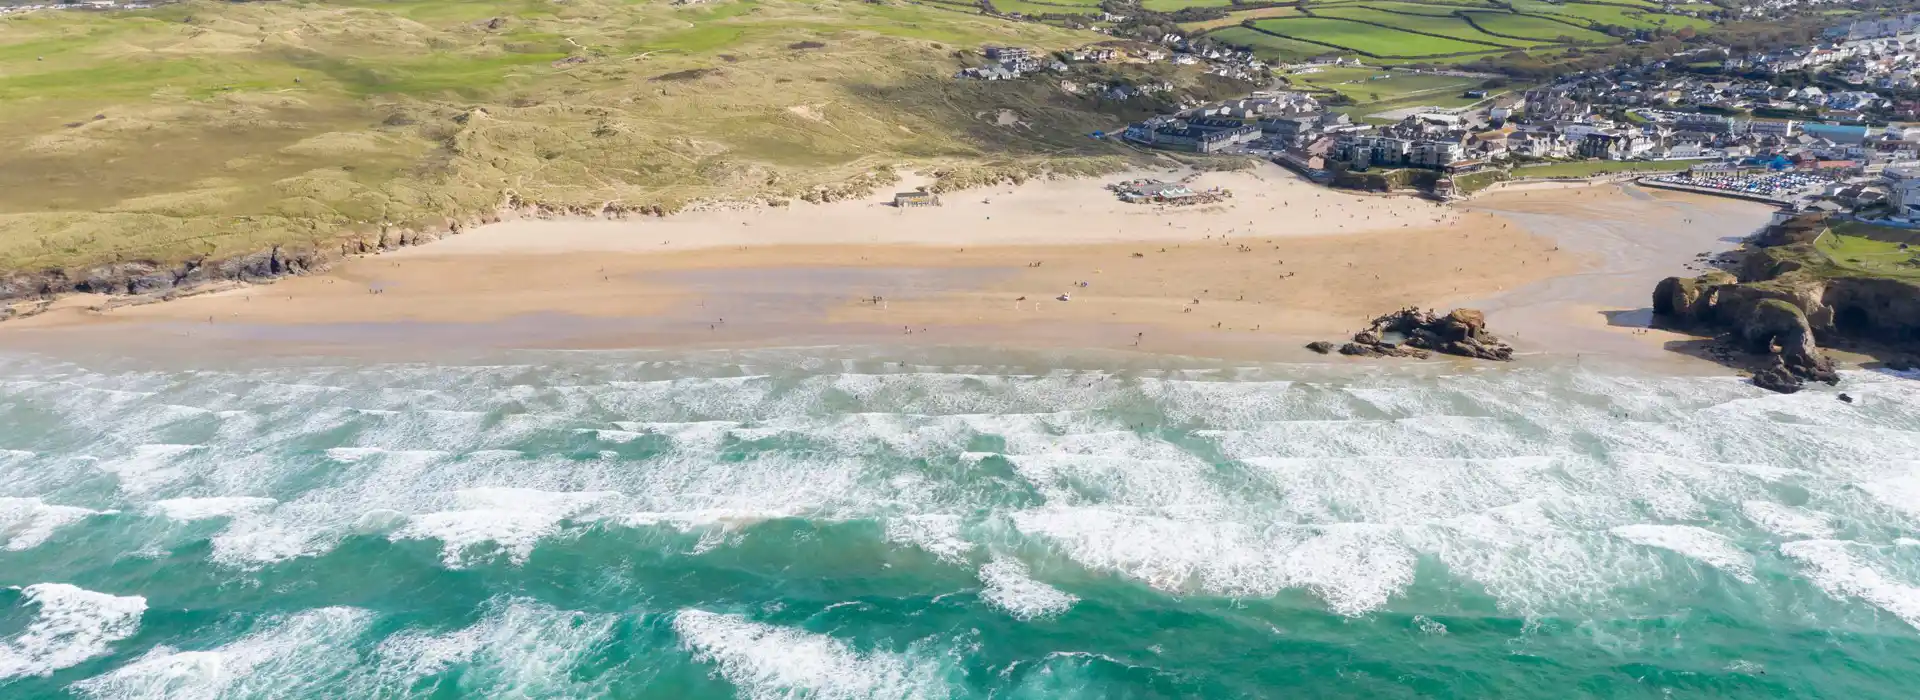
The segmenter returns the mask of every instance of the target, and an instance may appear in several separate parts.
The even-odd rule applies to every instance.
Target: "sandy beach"
[[[511,219],[427,245],[351,260],[321,274],[162,303],[99,311],[97,299],[66,299],[56,311],[0,326],[0,342],[139,327],[168,337],[373,345],[424,340],[522,347],[603,347],[823,343],[893,338],[926,343],[1026,344],[1259,357],[1297,352],[1302,340],[1341,337],[1376,315],[1402,306],[1487,308],[1498,331],[1518,335],[1523,351],[1659,352],[1633,325],[1654,280],[1679,272],[1697,252],[1724,249],[1766,221],[1766,206],[1611,186],[1507,190],[1462,205],[1328,190],[1271,166],[1250,171],[1201,174],[1194,186],[1229,188],[1235,195],[1224,203],[1187,208],[1120,203],[1103,184],[1131,175],[1176,179],[1180,173],[1137,173],[1101,179],[1048,181],[949,194],[940,208],[897,209],[883,193],[863,201],[710,211],[638,220]]]

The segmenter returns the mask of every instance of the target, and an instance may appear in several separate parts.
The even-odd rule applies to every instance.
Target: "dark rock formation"
[[[1814,274],[1797,261],[1769,256],[1767,249],[1748,254],[1739,280],[1719,271],[1693,278],[1668,277],[1655,288],[1652,301],[1655,315],[1664,325],[1713,333],[1723,332],[1749,357],[1737,357],[1730,352],[1717,355],[1723,361],[1752,368],[1756,385],[1778,391],[1797,390],[1805,380],[1835,383],[1838,379],[1830,360],[1821,353],[1817,344],[1864,340],[1906,345],[1920,337],[1920,286],[1904,280],[1849,276],[1823,277]],[[1768,277],[1750,280],[1746,275],[1756,270]],[[1753,265],[1755,258],[1771,262]]]
[[[1306,348],[1320,354],[1330,354],[1335,348],[1333,343],[1325,341],[1316,341],[1311,343],[1307,344]]]
[[[1803,379],[1835,384],[1839,381],[1830,360],[1820,353],[1805,314],[1799,307],[1781,299],[1766,299],[1754,305],[1738,331],[1749,352],[1771,356],[1772,364],[1755,375],[1755,384],[1777,391],[1790,380],[1796,390]]]
[[[1427,358],[1434,352],[1487,360],[1508,361],[1512,359],[1512,348],[1498,338],[1487,332],[1484,313],[1470,309],[1457,309],[1443,316],[1437,316],[1431,312],[1410,307],[1375,318],[1367,329],[1355,334],[1350,342],[1338,348],[1341,354],[1350,356]]]

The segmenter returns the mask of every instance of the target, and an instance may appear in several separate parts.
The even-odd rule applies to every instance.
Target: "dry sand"
[[[334,343],[453,342],[517,346],[580,347],[859,341],[875,337],[905,337],[914,342],[1132,347],[1148,351],[1257,356],[1304,339],[1344,335],[1372,316],[1407,304],[1438,308],[1472,300],[1495,311],[1496,330],[1527,328],[1541,350],[1570,350],[1557,336],[1610,328],[1608,312],[1643,307],[1651,280],[1679,270],[1703,234],[1676,235],[1691,211],[1721,203],[1657,198],[1615,187],[1499,193],[1460,209],[1413,198],[1347,194],[1318,187],[1274,167],[1249,172],[1205,174],[1196,187],[1225,186],[1237,196],[1217,206],[1170,208],[1119,203],[1098,180],[1053,181],[951,194],[940,208],[899,210],[875,201],[694,213],[661,220],[514,220],[424,246],[348,261],[328,273],[165,303],[93,313],[80,305],[0,327],[0,339],[35,329],[152,327],[183,336]],[[1764,220],[1764,206],[1721,210],[1727,230]],[[1601,284],[1604,298],[1590,298],[1581,290]],[[1527,289],[1548,302],[1513,295]],[[1639,285],[1633,305],[1622,292]]]

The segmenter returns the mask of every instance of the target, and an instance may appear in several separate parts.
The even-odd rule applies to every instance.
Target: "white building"
[[[1909,163],[1890,167],[1883,171],[1883,176],[1888,182],[1889,198],[1894,208],[1893,218],[1911,221],[1920,219],[1920,163]]]

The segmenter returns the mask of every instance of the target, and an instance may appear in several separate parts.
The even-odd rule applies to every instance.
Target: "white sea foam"
[[[712,664],[716,673],[734,686],[739,697],[755,700],[803,698],[837,700],[946,697],[950,694],[942,684],[936,667],[903,654],[880,651],[861,652],[830,636],[752,621],[742,616],[689,609],[678,612],[672,625],[684,645],[701,662]]]
[[[1240,522],[1209,520],[1192,521],[1128,514],[1093,508],[1052,508],[1022,511],[1012,515],[1019,531],[1053,541],[1063,553],[1086,568],[1116,572],[1169,592],[1199,592],[1242,597],[1270,596],[1287,588],[1305,588],[1323,599],[1335,613],[1357,615],[1379,607],[1413,580],[1414,554],[1397,540],[1390,528],[1365,525],[1336,525],[1323,528],[1276,525],[1256,527]]]
[[[437,539],[443,543],[443,562],[451,568],[461,568],[471,563],[469,550],[483,544],[493,543],[515,564],[524,563],[540,540],[557,532],[561,523],[588,510],[597,502],[619,496],[611,492],[583,492],[561,493],[515,488],[480,488],[461,490],[453,495],[463,509],[415,516],[390,536],[392,540]]]
[[[81,521],[93,515],[109,514],[115,511],[101,511],[78,507],[46,504],[38,498],[0,498],[0,538],[4,538],[4,549],[10,551],[23,551],[39,546],[49,539],[61,528]]]
[[[269,508],[277,504],[273,498],[229,496],[222,497],[180,498],[155,501],[149,505],[153,510],[170,519],[188,522],[206,519],[236,516]]]
[[[138,659],[99,676],[75,683],[70,689],[91,697],[118,700],[165,698],[169,700],[202,700],[242,695],[248,697],[330,697],[339,692],[338,682],[361,660],[350,643],[367,629],[373,615],[363,610],[336,607],[318,609],[257,622],[252,632],[227,644],[203,651],[185,651],[165,646],[156,647]]]
[[[1539,501],[1527,501],[1455,518],[1405,532],[1413,549],[1438,557],[1452,575],[1478,582],[1506,608],[1529,615],[1580,605],[1603,605],[1613,587],[1651,581],[1658,573],[1657,562],[1648,556],[1634,557],[1605,536],[1567,529],[1551,518]]]
[[[1079,598],[1031,578],[1027,566],[1022,562],[1011,557],[997,556],[979,570],[979,577],[986,586],[981,595],[983,600],[1020,620],[1029,620],[1057,615],[1067,611]]]
[[[1920,465],[1909,464],[1904,472],[1886,478],[1859,484],[1859,488],[1886,505],[1920,522]]]
[[[468,627],[439,634],[413,630],[396,633],[383,640],[375,653],[380,662],[367,696],[393,695],[413,687],[417,682],[458,668],[461,691],[483,697],[585,697],[603,694],[605,689],[573,675],[585,657],[608,642],[620,617],[609,614],[591,614],[560,610],[525,598],[489,601],[484,619]]]
[[[0,680],[24,676],[44,676],[109,652],[112,644],[133,635],[137,630],[146,607],[146,598],[138,596],[116,596],[87,590],[63,583],[39,583],[22,588],[22,602],[38,606],[35,618],[20,634],[0,642]]]
[[[1823,539],[1832,537],[1834,532],[1827,514],[1768,501],[1750,500],[1741,504],[1743,514],[1769,532],[1781,537]]]
[[[1611,534],[1636,544],[1668,550],[1723,571],[1743,581],[1752,582],[1753,557],[1719,534],[1698,527],[1682,525],[1636,524],[1610,529]]]
[[[143,444],[135,446],[132,454],[99,463],[98,468],[117,477],[123,491],[136,494],[147,493],[190,477],[188,462],[193,454],[204,453],[206,447],[202,445],[174,444]]]
[[[1864,562],[1850,550],[1861,545],[1849,541],[1831,540],[1802,540],[1781,545],[1781,553],[1800,562],[1803,574],[1830,596],[1841,600],[1858,599],[1894,615],[1908,624],[1920,629],[1920,587],[1892,578],[1882,571]]]
[[[924,514],[889,517],[885,525],[885,537],[887,541],[915,546],[948,563],[961,563],[974,550],[974,545],[963,537],[961,516],[949,514]]]

